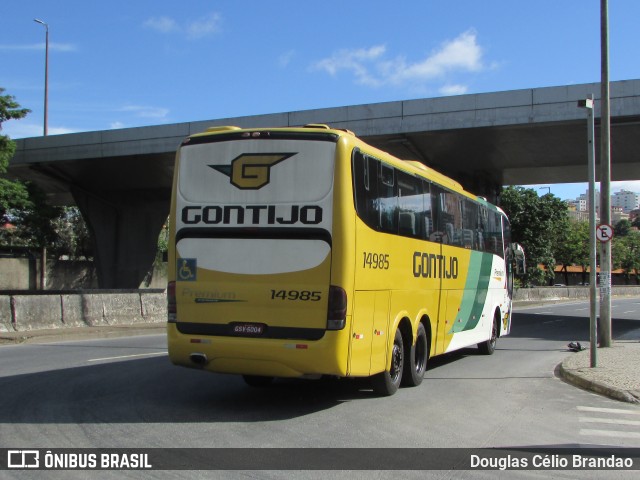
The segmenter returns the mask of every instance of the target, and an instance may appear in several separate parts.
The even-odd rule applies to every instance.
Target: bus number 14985
[[[363,252],[363,257],[364,261],[363,264],[363,268],[376,269],[381,269],[388,270],[390,266],[389,254],[382,254],[367,252]]]

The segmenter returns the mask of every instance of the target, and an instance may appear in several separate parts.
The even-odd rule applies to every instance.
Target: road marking
[[[547,315],[555,313],[551,311],[546,311],[544,312],[534,312],[534,314],[539,315]]]
[[[611,431],[606,430],[602,430],[580,429],[580,435],[592,435],[609,437],[622,438],[640,438],[640,433],[638,432]]]
[[[630,410],[622,409],[604,408],[594,407],[580,406],[576,406],[579,411],[589,412],[608,413],[621,414],[640,415],[640,410]]]
[[[611,419],[607,418],[592,418],[580,417],[579,420],[580,423],[595,423],[610,424],[621,425],[640,426],[640,421],[632,420]]]
[[[633,311],[626,311],[622,313],[624,314],[633,313],[637,312],[635,310]]]
[[[154,352],[152,353],[148,353],[128,355],[111,357],[107,357],[87,360],[89,362],[94,362],[112,360],[132,358],[137,358],[150,356],[163,355],[167,355],[167,352]]]

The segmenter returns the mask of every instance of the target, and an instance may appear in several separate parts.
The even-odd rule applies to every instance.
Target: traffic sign
[[[600,242],[605,243],[611,241],[614,235],[612,226],[607,224],[601,224],[596,227],[596,237]]]

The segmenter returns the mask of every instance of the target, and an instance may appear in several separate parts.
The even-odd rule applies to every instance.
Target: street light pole
[[[594,122],[594,104],[593,95],[589,94],[586,100],[579,100],[578,106],[587,109],[588,115],[588,168],[589,190],[589,252],[590,272],[589,276],[590,306],[590,367],[594,369],[597,365],[597,329],[596,312],[597,308],[596,271],[596,241],[595,232],[596,226],[595,197],[595,156],[594,133],[595,129]]]
[[[608,0],[601,0],[601,142],[600,146],[601,150],[601,193],[600,212],[601,224],[611,225],[610,193],[611,167],[610,148],[610,102],[609,79],[609,44],[608,21]],[[611,321],[611,242],[602,242],[600,263],[601,267],[600,280],[600,328],[601,334],[600,347],[610,347],[612,342]]]
[[[46,30],[45,51],[45,78],[44,101],[44,136],[48,136],[48,69],[49,47],[49,33],[48,24],[43,21],[39,19],[34,19],[35,22],[40,24],[44,26]]]
[[[539,189],[548,189],[548,194],[551,194],[550,189],[551,191],[550,187],[539,187]]]

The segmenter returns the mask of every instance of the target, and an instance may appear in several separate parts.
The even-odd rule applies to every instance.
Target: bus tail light
[[[167,304],[168,322],[175,323],[177,320],[176,292],[176,281],[169,281],[167,287]]]
[[[336,286],[330,286],[329,291],[329,295],[327,319],[327,330],[340,330],[344,328],[346,324],[347,298],[346,292],[343,288]]]

